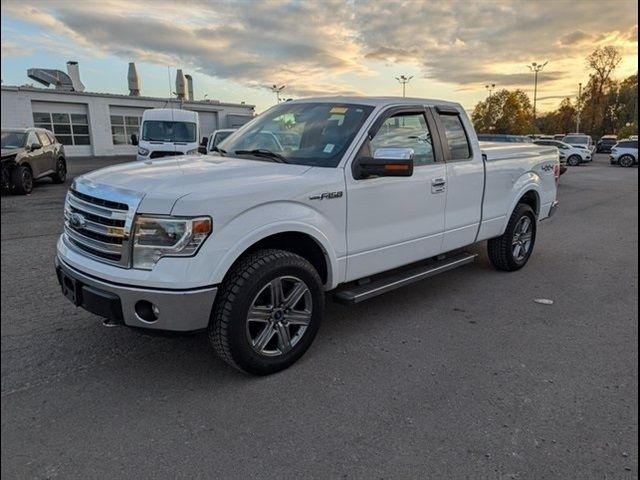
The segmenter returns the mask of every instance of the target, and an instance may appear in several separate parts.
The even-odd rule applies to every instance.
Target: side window
[[[435,163],[433,148],[432,138],[428,128],[424,114],[420,113],[402,113],[390,117],[386,119],[374,137],[370,142],[371,151],[372,155],[379,148],[387,147],[410,148],[414,150],[414,165],[417,166],[431,164]]]
[[[40,140],[37,137],[35,133],[33,131],[28,134],[26,145],[29,146],[33,145],[34,143],[41,144]]]
[[[57,141],[53,134],[49,132],[46,132],[46,134],[49,138],[51,144],[53,144],[57,143]]]
[[[463,160],[471,158],[471,149],[463,126],[459,115],[445,114],[440,114],[440,118],[444,126],[446,136],[452,160]]]
[[[36,132],[36,133],[41,145],[44,147],[45,146],[49,146],[51,143],[48,136],[47,136],[45,132]]]

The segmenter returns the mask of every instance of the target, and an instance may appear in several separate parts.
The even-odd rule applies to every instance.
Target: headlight
[[[149,154],[149,150],[143,147],[139,147],[138,150],[138,154],[141,156],[146,156]]]
[[[135,221],[133,240],[133,268],[151,270],[160,258],[170,256],[194,256],[212,231],[212,221],[210,217],[187,218],[140,216]]]

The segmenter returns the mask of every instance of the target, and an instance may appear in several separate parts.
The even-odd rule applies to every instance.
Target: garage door
[[[91,133],[87,105],[78,103],[64,103],[32,101],[32,113],[34,126],[47,129],[53,132],[56,137],[65,147],[65,151],[68,156],[87,156],[93,154]]]

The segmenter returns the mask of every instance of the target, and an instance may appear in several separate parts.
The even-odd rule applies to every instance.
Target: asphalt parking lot
[[[609,166],[606,155],[597,155],[594,164],[570,169],[561,179],[559,214],[541,225],[534,255],[526,268],[510,275],[491,269],[484,251],[476,263],[355,306],[328,303],[327,318],[311,350],[291,369],[264,379],[239,374],[214,356],[204,335],[152,336],[124,328],[104,328],[98,318],[73,306],[60,294],[53,267],[56,238],[60,232],[65,188],[51,184],[38,185],[29,197],[2,196],[2,317],[2,478],[98,478],[351,479],[468,478],[501,479],[638,478],[638,170]],[[75,175],[105,161],[71,161],[70,172]],[[551,306],[533,302],[539,297],[555,300]]]

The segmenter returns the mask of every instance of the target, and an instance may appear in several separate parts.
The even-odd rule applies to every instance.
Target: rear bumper
[[[185,290],[147,289],[111,283],[87,275],[71,267],[56,257],[55,262],[57,278],[66,297],[73,303],[96,315],[107,318],[116,323],[148,329],[185,332],[205,329],[208,325],[211,312],[218,288],[214,286]]]

